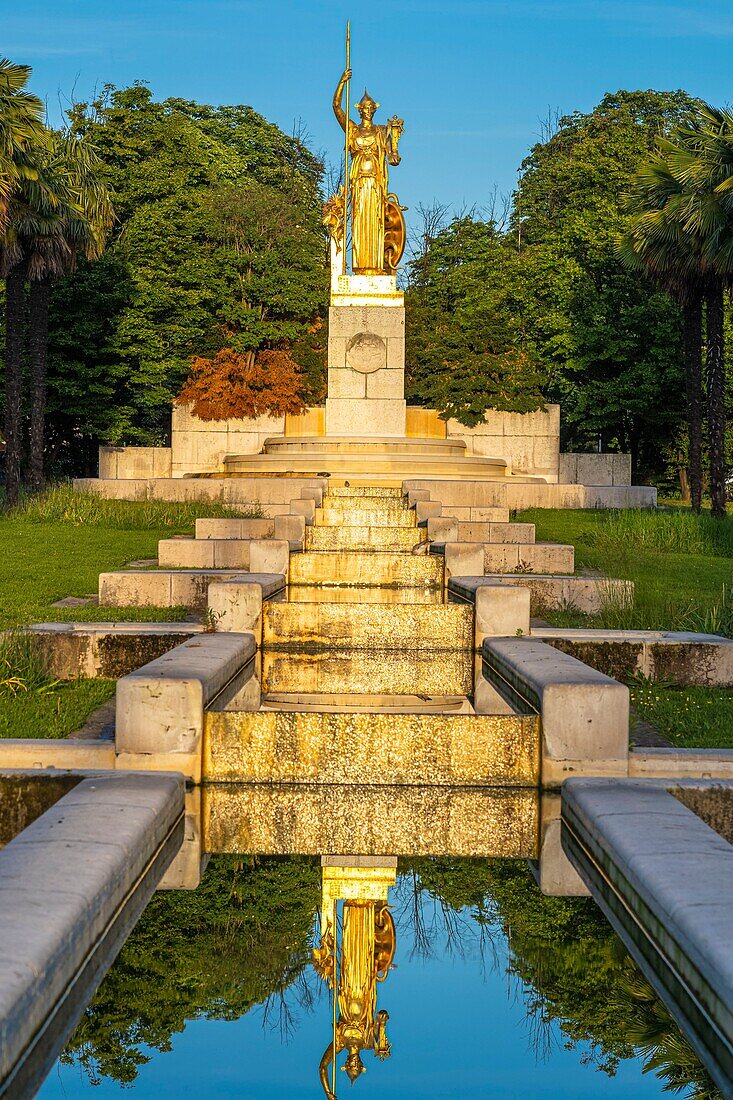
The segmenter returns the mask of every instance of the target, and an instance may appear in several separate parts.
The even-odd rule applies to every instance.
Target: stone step
[[[251,539],[227,538],[199,538],[191,539],[162,539],[158,545],[158,563],[161,568],[226,569],[235,569],[248,570],[250,565],[250,551]]]
[[[201,608],[206,606],[209,583],[224,579],[234,579],[247,580],[249,572],[239,569],[189,569],[179,570],[122,571],[99,574],[99,602],[101,606],[120,607],[166,607],[181,606]]]
[[[394,487],[363,484],[353,486],[345,485],[337,486],[329,485],[326,499],[355,498],[393,499],[402,498],[404,494],[401,487]]]
[[[572,574],[574,570],[574,546],[551,543],[499,543],[484,545],[484,573],[535,573],[547,575],[552,574]]]
[[[426,540],[426,532],[415,528],[401,527],[339,526],[314,526],[306,528],[304,547],[306,551],[336,551],[340,550],[373,551],[410,551]]]
[[[526,788],[406,786],[402,787],[314,784],[307,787],[294,785],[214,783],[202,787],[203,844],[206,852],[239,854],[317,855],[330,851],[355,856],[398,851],[405,856],[461,856],[536,859],[539,854],[539,792]]]
[[[443,558],[437,555],[379,552],[321,552],[294,553],[290,555],[289,581],[291,585],[346,585],[354,587],[372,587],[376,586],[441,588],[443,584],[444,568]]]
[[[263,609],[263,647],[322,647],[390,651],[431,652],[437,656],[439,651],[471,651],[473,647],[473,608],[467,605],[391,604],[353,604],[324,602],[311,604],[269,601]]]
[[[416,528],[416,512],[398,502],[390,507],[385,507],[383,501],[376,507],[363,507],[359,501],[344,501],[345,506],[333,507],[330,503],[315,511],[315,526],[331,527],[350,526],[358,527],[403,528]]]
[[[359,587],[346,585],[290,585],[284,597],[288,602],[313,604],[325,601],[331,603],[416,604],[426,604],[441,605],[445,603],[442,590],[438,588],[416,587],[363,586]]]
[[[293,476],[318,478],[324,475],[347,479],[389,477],[401,481],[407,478],[416,478],[433,481],[447,478],[504,483],[509,479],[508,464],[503,458],[488,456],[445,456],[438,454],[410,454],[394,449],[376,453],[355,453],[291,454],[287,453],[230,455],[224,457],[223,463],[226,474],[257,478],[268,475]],[[514,475],[512,482],[539,482],[544,485],[544,480]]]
[[[208,711],[204,720],[203,776],[208,782],[335,783],[507,787],[536,787],[540,777],[540,746],[539,719],[533,715],[400,714],[267,711],[254,712]]]
[[[474,661],[471,652],[458,650],[440,652],[438,661],[430,652],[391,652],[387,661],[383,651],[363,650],[332,650],[309,653],[286,653],[280,650],[264,649],[261,654],[261,683],[263,693],[294,692],[349,693],[365,694],[370,692],[390,695],[419,694],[427,697],[471,694],[473,687]]]

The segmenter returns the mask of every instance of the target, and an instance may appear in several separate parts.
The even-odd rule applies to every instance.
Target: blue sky
[[[343,66],[343,29],[348,15],[352,21],[353,103],[365,84],[382,105],[377,121],[395,113],[404,117],[403,162],[390,178],[395,190],[412,209],[436,200],[453,205],[486,207],[496,186],[502,194],[513,190],[518,165],[537,137],[548,112],[591,109],[607,90],[680,87],[720,105],[730,101],[733,54],[733,6],[729,0],[689,0],[675,3],[650,0],[367,0],[351,5],[324,0],[26,0],[23,4],[0,0],[0,53],[33,66],[32,89],[47,100],[51,122],[57,121],[64,98],[85,99],[106,81],[120,85],[146,79],[157,97],[178,96],[211,103],[247,103],[287,130],[302,118],[316,148],[338,161],[341,135],[330,109],[332,91]]]

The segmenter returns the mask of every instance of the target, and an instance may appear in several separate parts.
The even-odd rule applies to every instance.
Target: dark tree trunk
[[[713,515],[719,517],[726,515],[725,463],[725,381],[723,323],[723,288],[721,280],[714,285],[710,288],[706,296],[707,318],[707,378],[708,424],[710,467],[710,490]]]
[[[25,290],[25,266],[18,264],[11,269],[6,278],[6,334],[5,357],[5,469],[6,473],[5,488],[7,505],[12,506],[18,503],[20,490],[22,438],[21,407],[26,297]]]
[[[40,491],[43,487],[44,477],[45,424],[49,303],[50,299],[50,280],[44,279],[30,283],[29,336],[30,413],[30,452],[29,475],[30,486],[33,491]]]
[[[683,307],[683,348],[686,384],[686,401],[688,440],[688,471],[690,498],[692,509],[696,512],[700,512],[702,497],[702,446],[703,442],[702,427],[702,372],[701,357],[702,335],[702,302],[698,294],[686,300]]]

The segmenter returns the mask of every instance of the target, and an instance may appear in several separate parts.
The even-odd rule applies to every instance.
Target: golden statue
[[[352,1083],[365,1071],[360,1052],[371,1049],[380,1060],[388,1058],[391,1048],[385,1031],[389,1015],[384,1009],[377,1010],[377,983],[385,980],[392,965],[396,944],[395,925],[386,901],[389,884],[395,881],[394,869],[342,867],[324,867],[321,935],[319,944],[313,951],[314,967],[319,975],[334,991],[333,1036],[320,1061],[319,1076],[327,1100],[335,1100],[335,1059],[343,1050],[347,1052],[344,1070]],[[337,901],[344,898],[340,950],[337,950]]]
[[[342,104],[343,92],[351,77],[351,70],[347,65],[333,97],[333,111],[345,134],[345,160],[352,160],[347,172],[348,188],[331,197],[325,205],[324,224],[328,227],[332,242],[332,256],[341,257],[342,263],[347,216],[351,214],[352,268],[356,275],[394,275],[405,247],[405,225],[401,207],[396,196],[388,191],[388,165],[397,166],[401,160],[398,149],[404,121],[395,115],[384,125],[377,125],[372,121],[378,105],[366,91],[356,107],[361,121],[357,124],[348,117]]]
[[[334,1038],[324,1051],[319,1068],[321,1084],[328,1100],[336,1100],[329,1083],[329,1069],[334,1058],[343,1050],[348,1051],[344,1068],[352,1084],[366,1070],[360,1057],[363,1050],[372,1049],[377,1057],[383,1060],[389,1056],[391,1047],[386,1035],[386,1025],[389,1015],[385,1009],[377,1010],[376,983],[385,980],[391,966],[395,948],[395,931],[393,919],[386,904],[372,901],[346,901],[344,905],[341,950],[341,964],[338,977],[338,1014]],[[314,961],[318,972],[332,987],[334,982],[333,936],[327,931],[321,942],[321,948],[314,951]]]

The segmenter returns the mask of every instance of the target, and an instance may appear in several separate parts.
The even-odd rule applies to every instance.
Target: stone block
[[[134,759],[138,765],[148,755],[168,757],[170,770],[180,770],[196,783],[201,779],[201,742],[205,707],[254,657],[257,645],[252,634],[223,632],[200,635],[118,681],[116,696],[116,725],[115,742],[119,765],[124,766],[125,760]]]
[[[530,544],[517,544],[518,558],[517,569],[545,575],[558,574],[572,574],[574,569],[574,550],[573,546],[551,543],[532,543]],[[488,546],[487,548],[486,572],[497,572],[502,570],[489,568]]]
[[[250,544],[250,569],[252,573],[281,574],[287,577],[288,573],[290,549],[288,541],[271,539],[273,540],[253,540]]]
[[[348,342],[353,336],[361,332],[377,334],[385,339],[393,339],[404,340],[405,324],[405,312],[403,307],[371,305],[367,306],[332,306],[329,310],[329,335],[336,339],[344,339]]]
[[[302,550],[304,545],[306,520],[304,515],[288,515],[275,516],[274,523],[273,538],[280,541],[284,540],[288,542],[291,550]]]
[[[338,337],[329,332],[328,345],[328,364],[329,372],[346,371],[347,367],[346,360],[346,354],[347,340],[345,336]]]
[[[294,516],[303,517],[304,521],[307,526],[312,526],[314,522],[315,518],[316,505],[315,501],[306,499],[296,499],[290,501],[290,514]]]
[[[442,506],[438,501],[417,501],[415,505],[416,519],[418,525],[426,523],[429,519],[440,517],[442,513]]]
[[[404,395],[404,372],[400,370],[388,369],[375,372],[366,376],[366,395],[368,399],[402,399]]]
[[[401,438],[405,436],[406,401],[396,399],[366,399],[362,400],[334,399],[329,397],[326,401],[326,429],[328,435],[356,436],[397,436]]]
[[[332,399],[365,399],[367,392],[367,376],[359,373],[349,368],[335,369],[330,368],[328,374],[328,396]]]
[[[560,484],[576,484],[578,480],[577,473],[577,453],[562,453],[559,455],[558,478]]]
[[[153,606],[166,607],[171,606],[171,573],[151,570],[150,571],[103,573],[99,577],[99,603],[103,606]]]
[[[483,549],[484,573],[507,573],[516,572],[519,566],[521,546],[514,544],[493,544],[485,543]]]
[[[532,614],[540,617],[545,611],[572,607],[587,614],[597,614],[611,601],[622,606],[633,605],[634,589],[633,582],[600,577],[529,574],[512,574],[496,574],[496,579],[502,579],[505,583],[525,586],[530,589]]]
[[[446,583],[451,577],[474,576],[482,575],[484,570],[484,548],[483,544],[467,543],[457,543],[445,542],[445,575]]]
[[[262,634],[262,610],[264,600],[285,589],[285,576],[281,573],[276,574],[250,574],[247,580],[229,580],[211,583],[208,587],[208,607],[215,622],[217,631],[253,634],[259,646]]]
[[[52,738],[0,739],[0,769],[13,769],[110,770],[115,768],[114,745],[109,741],[74,738],[56,739]]]
[[[427,501],[431,499],[431,495],[428,490],[420,489],[412,490],[407,493],[408,501],[410,507],[414,507],[418,501]]]
[[[516,714],[515,709],[497,692],[495,688],[483,675],[479,661],[479,669],[474,680],[473,703],[474,713],[479,714],[504,715]]]
[[[485,639],[483,646],[484,673],[508,699],[510,694],[531,704],[540,715],[542,734],[542,785],[552,787],[557,786],[570,775],[619,776],[628,773],[629,690],[625,686],[544,643],[528,638]]]
[[[300,493],[300,499],[309,500],[314,500],[316,507],[321,507],[323,503],[324,490],[320,487],[304,487]]]
[[[59,623],[35,624],[25,630],[31,635],[46,674],[55,679],[102,678],[116,679],[166,652],[199,631],[200,625],[193,623]]]
[[[196,520],[195,534],[196,540],[209,539],[221,540],[226,539],[247,540],[255,538],[266,538],[273,537],[275,525],[275,518],[249,519],[230,519],[207,518]]]
[[[588,485],[613,485],[613,456],[609,454],[577,454],[577,479],[579,484]]]
[[[505,507],[495,506],[488,507],[478,507],[469,509],[468,522],[483,522],[509,524],[509,509]],[[533,541],[530,537],[522,541]],[[509,538],[500,541],[511,541]]]
[[[165,539],[158,542],[158,563],[160,567],[187,568],[211,568],[215,567],[214,546],[214,540],[208,539]]]
[[[530,595],[528,590],[517,586],[508,586],[499,582],[480,586],[475,589],[475,648],[481,647],[485,638],[497,636],[515,637],[519,634],[527,636],[530,632]]]
[[[405,365],[405,344],[404,337],[389,337],[387,340],[387,356],[386,365],[388,370],[395,370],[404,373]]]
[[[440,544],[451,543],[457,543],[459,540],[459,522],[452,517],[439,515],[435,517],[428,517],[427,522],[427,527],[428,539],[432,542]]]

